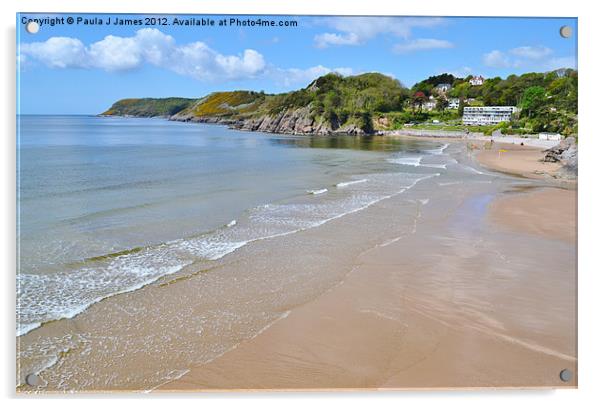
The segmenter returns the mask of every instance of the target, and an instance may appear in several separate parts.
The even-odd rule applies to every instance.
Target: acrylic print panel
[[[577,20],[573,18],[502,18],[41,14],[18,14],[18,157],[17,392],[182,391],[276,389],[544,388],[577,386],[576,334]]]

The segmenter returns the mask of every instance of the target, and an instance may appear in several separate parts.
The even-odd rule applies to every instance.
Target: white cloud
[[[550,55],[553,53],[552,49],[546,47],[540,46],[522,46],[510,50],[509,53],[513,55],[521,58],[532,59],[536,60],[541,59]]]
[[[266,66],[263,56],[255,50],[249,49],[245,50],[242,55],[223,55],[218,53],[202,42],[195,42],[176,48],[173,52],[169,61],[170,69],[179,74],[202,80],[245,79],[257,77],[262,74]]]
[[[160,67],[202,81],[212,81],[235,80],[268,77],[286,87],[305,85],[318,77],[331,72],[337,72],[345,76],[353,74],[352,69],[347,67],[331,68],[319,65],[304,69],[296,68],[280,68],[267,63],[262,54],[252,49],[247,49],[237,55],[223,55],[202,42],[195,42],[178,45],[173,37],[155,29],[148,28],[139,30],[131,37],[108,36],[101,40],[85,46],[79,39],[64,37],[52,37],[46,41],[27,44],[22,44],[18,58],[21,64],[31,65],[31,60],[35,60],[51,68],[67,68],[100,69],[110,72],[124,71],[138,68],[146,64]]]
[[[435,49],[442,49],[451,48],[455,45],[447,40],[433,39],[421,38],[419,39],[412,40],[397,44],[393,47],[393,51],[397,53],[407,53]]]
[[[552,58],[545,62],[545,66],[547,67],[546,70],[554,70],[564,68],[568,68],[577,69],[577,61],[575,57],[558,57],[556,58]]]
[[[455,69],[439,69],[436,74],[442,74],[447,73],[452,75],[457,78],[464,78],[470,75],[474,74],[473,68],[466,66]]]
[[[486,66],[494,68],[505,68],[510,66],[510,62],[507,56],[501,51],[497,50],[494,50],[490,52],[483,55],[483,62]]]
[[[330,68],[320,65],[319,65],[305,69],[292,68],[286,69],[275,69],[270,75],[285,87],[289,87],[302,84],[305,85],[317,78],[332,72],[338,73],[344,76],[348,76],[353,74],[353,70],[348,67]]]
[[[91,44],[88,48],[84,50],[84,57],[92,66],[109,71],[116,71],[132,69],[142,65],[143,59],[141,49],[135,37],[126,38],[109,35],[102,40]]]
[[[17,56],[16,60],[18,65],[22,67],[26,66],[28,64],[28,60],[26,56],[24,55],[17,55]]]
[[[407,17],[335,17],[326,20],[326,24],[337,31],[338,33],[329,32],[316,35],[314,39],[317,47],[321,48],[325,48],[332,45],[358,45],[362,44],[378,35],[388,34],[405,39],[410,38],[412,29],[418,27],[432,27],[440,25],[445,21],[441,18],[429,18],[423,17],[419,18]]]
[[[121,37],[109,35],[102,40],[86,46],[78,39],[66,37],[53,37],[44,42],[39,42],[21,45],[20,58],[35,59],[52,68],[96,68],[108,71],[120,71],[138,68],[146,63],[164,68],[200,80],[222,80],[251,78],[259,75],[267,68],[262,54],[249,48],[240,55],[223,55],[201,42],[177,45],[174,38],[156,29],[146,28],[140,30],[132,37]]]
[[[326,33],[315,35],[314,39],[315,43],[318,48],[325,48],[331,45],[359,45],[361,42],[359,36],[353,33],[344,34]]]
[[[31,57],[39,60],[49,67],[55,68],[78,67],[86,67],[86,51],[83,43],[78,39],[67,37],[53,37],[44,42],[39,42],[28,44],[21,44],[19,58],[26,58]]]
[[[573,57],[556,57],[552,49],[542,46],[522,46],[503,52],[497,49],[483,55],[483,64],[492,68],[520,68],[537,70],[542,71],[549,71],[561,68],[575,68],[577,60]]]

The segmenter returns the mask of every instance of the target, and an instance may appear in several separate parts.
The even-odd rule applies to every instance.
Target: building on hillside
[[[425,110],[430,111],[434,110],[436,106],[436,98],[432,95],[430,95],[427,100],[421,103],[421,109]]]
[[[436,91],[441,94],[444,94],[452,88],[452,85],[448,83],[441,83],[443,84],[438,84],[435,88]]]
[[[459,109],[460,103],[460,102],[459,98],[452,98],[448,100],[448,103],[447,108],[451,110],[455,109]]]
[[[436,107],[436,100],[429,100],[424,103],[423,104],[423,109],[430,111],[434,110]]]
[[[513,106],[491,106],[473,107],[469,106],[464,108],[462,122],[466,125],[488,125],[497,124],[501,122],[506,122],[511,120],[513,114],[518,110]]]
[[[470,85],[474,86],[478,86],[483,85],[484,81],[484,79],[481,75],[473,77],[469,80]]]

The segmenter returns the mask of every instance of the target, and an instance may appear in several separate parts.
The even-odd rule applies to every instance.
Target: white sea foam
[[[43,322],[74,317],[92,305],[108,297],[137,290],[167,275],[175,273],[197,259],[218,260],[252,242],[285,236],[322,225],[331,221],[367,208],[383,200],[405,192],[421,181],[441,174],[426,175],[399,173],[373,174],[356,182],[357,187],[346,190],[342,198],[312,202],[261,205],[249,211],[247,215],[236,222],[236,227],[219,228],[212,232],[196,237],[176,240],[115,257],[109,256],[104,259],[91,261],[79,269],[44,275],[20,274],[17,281],[18,295],[18,335],[24,334],[40,326]]]
[[[209,239],[202,238],[197,239],[183,240],[177,247],[178,250],[186,250],[195,255],[196,256],[209,260],[216,260],[220,259],[226,255],[231,253],[247,244],[250,241],[240,241],[230,242],[217,239],[207,238]]]
[[[386,160],[389,162],[395,164],[405,165],[417,167],[421,165],[421,162],[423,158],[422,156],[418,157],[407,157],[391,158]]]
[[[418,157],[407,157],[391,158],[386,160],[389,162],[395,164],[411,166],[416,167],[422,167],[433,168],[446,169],[448,164],[432,164],[422,163],[424,156]]]
[[[140,392],[146,394],[150,393],[155,390],[164,385],[170,383],[179,379],[185,375],[190,372],[190,369],[183,369],[181,370],[173,370],[168,373],[163,379],[164,379],[164,381],[153,387],[149,389],[143,390]]]
[[[337,183],[335,186],[341,188],[339,187],[344,187],[356,184],[364,183],[368,181],[368,179],[359,179],[361,180],[350,181]]]
[[[449,148],[449,144],[447,143],[442,146],[438,148],[435,149],[425,150],[424,151],[430,154],[437,155],[442,155],[445,149]]]
[[[306,191],[310,194],[315,195],[326,193],[329,190],[325,188],[321,189],[313,190],[310,190]]]
[[[18,300],[17,317],[17,336],[23,335],[41,326],[45,322],[72,318],[84,311],[94,304],[113,296],[134,291],[154,282],[162,277],[180,271],[185,264],[168,267],[159,267],[152,270],[144,270],[133,265],[129,267],[123,263],[123,267],[113,264],[106,269],[103,277],[99,277],[97,271],[87,268],[80,270],[76,273],[57,273],[45,275],[17,274],[17,296]],[[22,321],[26,319],[38,318],[35,322]]]
[[[16,326],[17,331],[16,335],[19,336],[23,335],[41,326],[41,322],[31,323],[19,323],[19,321],[17,321],[17,328]]]
[[[398,241],[403,237],[401,236],[394,238],[386,241],[379,245],[379,247],[385,247],[390,245]]]
[[[465,165],[464,168],[471,172],[481,175],[491,175],[476,169],[470,166]]]
[[[231,221],[225,226],[229,228],[234,226],[238,223],[237,222],[236,220],[233,220]]]
[[[432,168],[434,168],[447,169],[447,165],[449,164],[422,164],[421,166]]]

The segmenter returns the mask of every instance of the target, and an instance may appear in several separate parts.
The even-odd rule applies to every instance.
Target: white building
[[[435,109],[436,107],[436,101],[432,100],[430,100],[428,101],[423,103],[423,108],[428,111],[431,111]]]
[[[452,87],[452,85],[447,83],[442,83],[444,84],[438,84],[435,88],[439,93],[443,94],[450,90]]]
[[[484,79],[481,75],[473,77],[469,80],[469,83],[473,86],[478,86],[483,85],[484,81]]]
[[[448,104],[447,108],[450,109],[459,109],[460,103],[460,102],[459,98],[453,98],[448,100]]]
[[[431,111],[435,109],[436,105],[436,100],[434,96],[430,95],[427,101],[423,102],[421,106],[423,110]]]
[[[463,111],[463,116],[462,120],[464,125],[487,125],[496,124],[503,122],[510,121],[513,114],[517,111],[516,107],[510,106],[487,106],[483,107],[465,107]]]
[[[561,139],[561,135],[557,133],[539,133],[539,139],[541,140],[545,140],[560,141]]]

